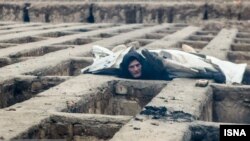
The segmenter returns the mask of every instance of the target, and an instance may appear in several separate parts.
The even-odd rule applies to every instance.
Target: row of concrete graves
[[[173,140],[178,141],[219,140],[219,124],[228,123],[249,123],[249,104],[250,98],[249,91],[250,87],[246,85],[230,85],[216,84],[211,80],[207,87],[196,87],[196,79],[175,79],[171,81],[135,80],[123,79],[115,77],[84,74],[80,74],[80,70],[92,63],[91,49],[93,45],[100,45],[110,49],[120,44],[130,44],[135,41],[139,42],[139,48],[173,48],[180,49],[182,44],[187,44],[195,48],[199,52],[235,62],[249,62],[248,45],[248,40],[250,33],[234,28],[209,29],[204,26],[198,26],[177,23],[167,24],[114,24],[104,23],[92,24],[70,23],[57,24],[37,23],[31,23],[27,24],[2,22],[0,28],[0,86],[1,90],[0,97],[0,140],[31,139],[55,139],[78,140],[89,140],[93,141],[100,140]]]

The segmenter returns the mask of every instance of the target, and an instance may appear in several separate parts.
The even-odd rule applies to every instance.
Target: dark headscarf
[[[151,79],[149,78],[153,75],[149,73],[153,72],[149,69],[149,68],[148,64],[144,57],[135,51],[130,51],[132,52],[127,53],[124,57],[120,65],[120,77],[126,78],[130,78],[134,79],[132,75],[130,73],[128,69],[129,64],[133,61],[136,60],[140,63],[142,67],[141,70],[141,75],[142,73],[141,77],[137,78],[138,79]]]

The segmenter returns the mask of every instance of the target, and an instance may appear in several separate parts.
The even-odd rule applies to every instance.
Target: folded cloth
[[[92,52],[95,58],[94,59],[94,63],[89,66],[82,69],[81,68],[81,73],[91,73],[100,72],[100,70],[113,69],[119,69],[119,66],[122,61],[124,55],[128,53],[131,49],[132,51],[132,47],[125,48],[119,51],[113,52],[110,50],[104,47],[98,45],[94,45],[96,46],[93,46]]]
[[[218,65],[219,67],[226,77],[226,82],[227,84],[238,83],[238,84],[242,83],[243,78],[247,65],[246,63],[238,64],[233,63],[228,61],[224,61],[211,56],[207,56],[207,59],[210,59],[212,63]]]

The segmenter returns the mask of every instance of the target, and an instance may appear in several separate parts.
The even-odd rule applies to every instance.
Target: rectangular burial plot
[[[3,67],[17,63],[31,59],[34,59],[36,57],[27,57],[13,58],[5,57],[1,57],[0,60],[0,68]]]
[[[177,23],[172,26],[178,28],[183,28],[188,26],[188,24],[181,23]]]
[[[127,44],[133,42],[138,42],[140,47],[144,46],[151,43],[158,40],[153,39],[132,39],[134,40],[129,40],[125,43]]]
[[[13,64],[21,62],[29,59],[33,59],[35,57],[24,57],[16,58],[4,57],[0,57],[0,68],[3,67]]]
[[[190,132],[191,130],[191,136],[190,141],[220,141],[220,133],[219,124],[218,126],[205,124],[191,124],[189,127]]]
[[[114,32],[114,34],[118,34],[130,32],[137,29],[141,29],[143,27],[133,27],[135,28],[127,29],[121,29],[117,31]]]
[[[168,28],[169,29],[159,30],[154,33],[160,33],[165,34],[165,36],[169,34],[172,34],[176,32],[177,30],[178,29],[174,29]]]
[[[250,52],[246,51],[229,51],[227,54],[227,58],[231,61],[237,63],[247,63],[249,66],[250,62]]]
[[[19,140],[22,139],[62,139],[68,141],[107,141],[112,138],[115,133],[126,123],[128,122],[131,117],[126,116],[115,117],[107,116],[101,115],[103,116],[90,115],[86,116],[82,115],[70,114],[66,114],[68,115],[54,115],[52,116],[48,119],[41,122],[41,124],[35,126],[30,129],[26,132],[15,138]]]
[[[146,104],[150,102],[152,98],[156,96],[166,84],[168,82],[160,81],[137,81],[121,80],[113,81],[109,82],[104,86],[97,88],[95,92],[87,95],[80,101],[74,105],[62,111],[64,112],[79,113],[99,114],[112,115],[128,115],[133,116],[139,113]]]
[[[14,63],[12,61],[10,58],[6,57],[1,57],[0,60],[0,68]]]
[[[68,31],[76,32],[80,33],[83,32],[87,32],[92,31],[97,29],[99,28],[89,28],[87,29],[83,28],[83,29],[69,30]]]
[[[215,122],[234,123],[240,123],[249,124],[250,122],[250,87],[246,85],[244,86],[236,86],[216,85],[210,85],[213,89],[213,94],[211,99],[207,102],[207,106],[205,106],[202,116],[204,116],[204,117],[200,119],[205,119],[209,121]]]
[[[250,44],[242,43],[237,43],[239,44],[232,44],[231,46],[231,50],[234,51],[250,51]],[[250,41],[248,42],[250,43]]]
[[[97,38],[101,38],[101,39],[105,38],[109,38],[119,34],[121,33],[101,33],[95,36],[92,37]],[[122,31],[121,29],[120,31]],[[119,32],[119,31],[118,30],[118,32]]]
[[[28,37],[19,38],[7,40],[5,41],[0,41],[1,43],[5,43],[18,44],[23,44],[27,43],[36,42],[43,40],[45,40],[45,38],[35,37],[28,36]]]
[[[104,26],[101,25],[97,27],[83,28],[71,30],[67,30],[66,32],[80,32],[78,33],[83,32],[87,32],[100,29],[107,28],[104,24]],[[112,27],[118,26],[120,25],[112,25]],[[64,30],[64,32],[65,32],[65,31]]]
[[[159,30],[158,30],[154,33],[161,33],[165,34],[165,36],[169,34],[171,34],[181,29],[174,27],[167,27],[167,28]]]
[[[241,38],[250,38],[250,33],[246,32],[239,32],[236,36],[236,37]]]
[[[191,35],[189,38],[189,40],[200,41],[207,41],[207,42],[211,41],[214,37],[215,36],[200,35]]]
[[[188,45],[192,47],[196,50],[198,51],[204,48],[208,43],[207,41],[198,41],[186,40],[182,40],[181,42],[177,44],[177,48],[181,48],[183,44]]]
[[[218,31],[210,31],[204,30],[202,31],[198,31],[197,30],[196,35],[200,36],[198,35],[207,36],[216,36],[218,33]]]
[[[64,36],[68,35],[72,35],[74,33],[70,32],[50,32],[52,33],[48,33],[40,35],[42,37],[46,37],[55,38]]]
[[[26,77],[15,78],[15,79],[3,82],[0,86],[1,91],[0,92],[0,108],[2,108],[10,106],[16,103],[24,101],[43,91],[44,91],[59,84],[66,80],[68,78],[52,77],[42,77],[28,76],[24,76]]]
[[[149,33],[151,34],[147,34],[143,37],[141,38],[150,39],[159,39],[163,38],[166,34],[160,33]]]
[[[53,67],[50,67],[35,71],[30,73],[26,73],[25,75],[45,76],[76,76],[80,74],[81,74],[80,70],[92,64],[93,63],[93,59],[91,58],[86,58],[82,57],[84,58],[77,58],[69,60],[62,62],[59,64]]]
[[[234,39],[235,44],[240,44],[238,45],[244,44],[242,45],[246,44],[250,44],[250,38],[235,38],[235,41]]]
[[[12,59],[17,58],[15,59],[22,57],[35,57],[42,56],[49,53],[61,50],[63,49],[72,48],[75,46],[71,45],[52,45],[50,46],[43,46],[40,48],[27,50],[20,52],[19,52],[15,54],[11,54],[10,57]]]
[[[77,38],[77,39],[70,41],[65,42],[57,44],[55,45],[82,45],[87,44],[93,42],[95,42],[102,39],[98,38]]]
[[[6,43],[0,43],[0,49],[4,48],[13,47],[11,46],[16,46],[18,44]]]
[[[57,45],[59,46],[53,45],[55,46],[46,46],[36,49],[26,50],[21,52],[17,52],[19,53],[9,55],[9,57],[4,57],[0,58],[0,68],[5,66],[17,63],[31,59],[36,58],[36,57],[45,55],[45,54],[57,51],[71,47],[75,47],[74,46],[66,45],[62,46],[64,45]]]

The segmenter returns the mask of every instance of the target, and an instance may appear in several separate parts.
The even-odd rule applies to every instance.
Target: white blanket
[[[86,71],[91,72],[107,68],[119,68],[120,63],[121,63],[124,56],[126,54],[133,48],[131,47],[125,48],[120,50],[116,52],[112,52],[112,51],[100,46],[93,46],[93,48],[92,52],[95,56],[93,64],[81,70],[82,73]],[[212,64],[205,61],[204,62],[204,58],[199,57],[199,56],[182,51],[178,50],[164,49],[158,49],[156,50],[149,50],[150,52],[154,52],[159,53],[163,51],[170,53],[172,57],[171,60],[175,62],[184,66],[185,67],[199,70],[203,70],[204,68],[209,69],[212,71],[217,71]],[[237,83],[241,84],[243,77],[247,64],[236,64],[228,61],[224,61],[211,56],[206,56],[206,60],[207,59],[211,60],[212,63],[217,65],[222,71],[225,74],[226,78],[226,83],[228,84]]]
[[[89,66],[82,69],[81,68],[81,73],[84,73],[85,71],[92,72],[103,69],[108,68],[119,68],[120,63],[121,63],[124,56],[126,54],[133,48],[131,47],[125,48],[116,52],[111,52],[113,51],[109,50],[106,48],[97,45],[93,46],[92,53],[93,54],[95,58],[93,64]]]
[[[211,56],[207,56],[207,59],[209,59],[213,62],[211,63],[217,64],[225,75],[226,77],[226,82],[227,84],[238,83],[240,84],[242,81],[247,65],[246,63],[242,64],[236,64],[231,62],[220,60],[216,58]]]

